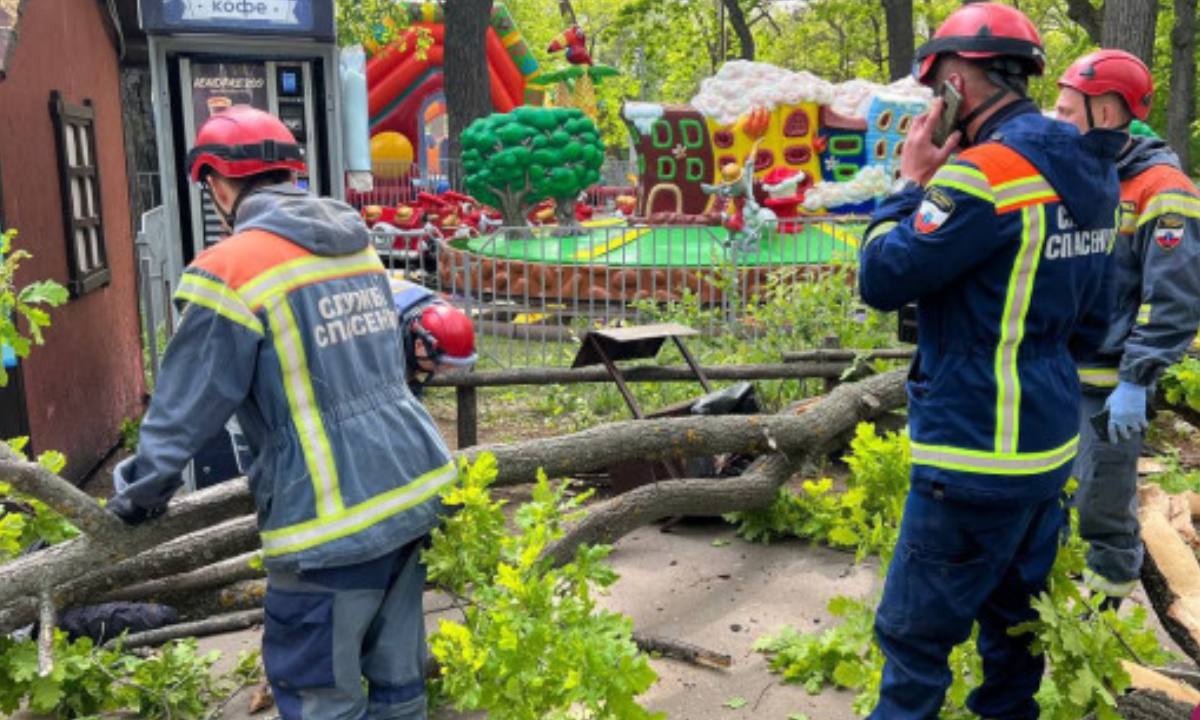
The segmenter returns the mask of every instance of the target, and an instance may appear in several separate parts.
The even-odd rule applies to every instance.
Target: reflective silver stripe
[[[386,272],[373,247],[368,247],[362,251],[351,255],[337,257],[307,256],[288,262],[262,274],[242,287],[239,291],[246,305],[253,310],[259,307],[272,295],[285,292],[296,286],[343,275],[377,271],[382,274]]]
[[[997,206],[1012,204],[1023,201],[1056,194],[1052,186],[1039,176],[1027,179],[1014,181],[997,186],[995,193],[995,201]]]
[[[230,320],[244,326],[260,335],[264,333],[261,321],[246,306],[239,296],[223,283],[190,273],[185,272],[181,278],[179,287],[176,292],[176,298],[205,307]]]
[[[1026,318],[1044,242],[1044,204],[1022,209],[1023,232],[1021,245],[1013,264],[1001,326],[1000,338],[995,357],[995,372],[997,384],[996,428],[995,451],[1002,453],[1016,452],[1018,442],[1021,393],[1017,359],[1019,347],[1024,337]]]
[[[344,510],[333,517],[320,519],[291,527],[262,533],[262,542],[265,554],[271,556],[297,552],[356,533],[426,500],[456,479],[458,470],[452,462],[416,479],[412,483]]]
[[[278,296],[268,303],[267,309],[290,411],[312,481],[318,516],[332,515],[342,510],[336,470],[320,413],[317,406],[298,325],[293,316],[286,296]]]
[[[975,196],[989,202],[995,202],[995,196],[991,184],[982,172],[972,168],[960,165],[946,165],[939,169],[929,184],[950,187]]]
[[[871,228],[864,239],[863,246],[864,248],[878,238],[886,234],[896,227],[899,223],[895,221],[882,221]]]
[[[1119,383],[1118,368],[1080,368],[1078,371],[1081,383],[1094,387],[1114,387]]]
[[[932,466],[950,470],[980,474],[1011,475],[1028,475],[1049,472],[1062,466],[1074,458],[1078,447],[1078,435],[1066,444],[1053,450],[1035,453],[991,453],[944,446],[927,445],[915,442],[911,442],[911,457],[914,464]]]
[[[1137,225],[1140,226],[1152,221],[1165,214],[1177,214],[1193,218],[1200,218],[1200,199],[1184,193],[1163,193],[1158,195],[1143,208],[1142,212],[1138,218]]]
[[[1129,596],[1136,586],[1138,581],[1115,582],[1109,580],[1085,567],[1083,574],[1084,585],[1091,591],[1104,593],[1109,598],[1123,598]]]

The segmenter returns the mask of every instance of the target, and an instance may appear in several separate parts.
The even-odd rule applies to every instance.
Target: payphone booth
[[[298,182],[315,194],[343,198],[345,178],[339,110],[338,49],[335,40],[333,0],[139,0],[140,23],[148,37],[162,194],[168,235],[177,239],[178,253],[171,264],[180,272],[195,255],[221,238],[221,226],[208,195],[188,179],[185,161],[199,127],[208,117],[236,104],[247,104],[278,115],[304,148],[308,173]]]

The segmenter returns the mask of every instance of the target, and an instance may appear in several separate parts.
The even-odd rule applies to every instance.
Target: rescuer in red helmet
[[[1089,543],[1085,584],[1108,597],[1107,604],[1116,605],[1133,590],[1140,577],[1143,553],[1137,518],[1137,466],[1147,425],[1147,407],[1160,374],[1183,357],[1200,324],[1200,197],[1175,154],[1160,138],[1128,137],[1117,161],[1122,200],[1118,234],[1112,252],[1114,262],[1111,313],[1099,353],[1081,363],[1080,378],[1083,388],[1081,439],[1075,474],[1080,484],[1075,499],[1079,512],[1081,538]],[[1107,128],[1126,132],[1133,120],[1145,120],[1150,112],[1154,88],[1150,72],[1138,58],[1122,50],[1105,49],[1081,57],[1060,77],[1056,115],[1081,129]],[[1092,426],[1091,418],[1108,410],[1106,432]]]
[[[114,470],[115,495],[107,507],[131,525],[161,513],[180,482],[180,469],[234,414],[244,435],[249,478],[256,502],[268,587],[264,602],[263,660],[279,711],[286,720],[371,717],[423,720],[426,716],[422,598],[425,571],[419,557],[423,541],[439,521],[439,491],[457,477],[451,457],[430,416],[410,392],[397,353],[403,340],[387,277],[359,213],[345,203],[313,196],[295,186],[295,173],[305,169],[302,151],[288,130],[274,115],[237,105],[206,120],[187,159],[190,178],[205,185],[232,236],[201,253],[185,271],[175,294],[183,316],[169,347],[141,431],[137,453]]]
[[[419,396],[424,386],[433,375],[447,369],[472,367],[477,360],[473,323],[463,311],[447,302],[425,287],[406,280],[391,279],[391,288],[404,339],[404,353],[409,385],[414,394]]]
[[[1044,588],[1065,520],[1061,498],[1078,442],[1079,393],[1075,359],[1098,347],[1106,318],[1103,302],[1119,192],[1114,160],[1124,140],[1119,133],[1097,130],[1085,136],[1069,125],[1044,117],[1027,95],[1028,77],[1042,73],[1046,59],[1034,24],[1013,6],[984,2],[960,6],[916,54],[915,76],[938,95],[930,112],[914,122],[901,152],[901,180],[875,213],[860,251],[859,286],[864,301],[881,310],[896,310],[916,301],[918,339],[908,385],[912,484],[876,620],[876,636],[886,659],[874,720],[936,719],[951,679],[947,661],[952,648],[968,638],[977,622],[984,677],[966,704],[980,717],[1035,720],[1043,660],[1029,651],[1030,635],[1009,635],[1014,625],[1037,618],[1029,600]],[[961,96],[948,138],[940,147],[931,139],[950,98]]]

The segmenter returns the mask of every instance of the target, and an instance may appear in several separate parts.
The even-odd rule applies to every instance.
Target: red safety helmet
[[[969,59],[1009,59],[1017,61],[1026,75],[1042,75],[1045,65],[1045,52],[1039,33],[1028,17],[1015,8],[995,2],[982,2],[962,6],[951,14],[936,31],[933,38],[918,49],[915,57],[913,75],[920,82],[927,85],[938,57],[945,54],[953,54]]]
[[[1102,49],[1079,58],[1066,70],[1058,82],[1059,86],[1075,90],[1087,97],[1095,97],[1114,92],[1123,99],[1131,113],[1136,119],[1145,121],[1150,112],[1154,89],[1151,73],[1144,63],[1136,56],[1123,50],[1111,49]]]
[[[430,357],[435,363],[462,366],[470,366],[476,362],[475,339],[472,321],[464,312],[452,305],[442,302],[435,302],[424,308],[412,327],[413,333],[423,342]]]
[[[303,150],[287,127],[275,116],[247,105],[235,105],[208,118],[198,130],[195,147],[188,153],[187,162],[190,178],[199,183],[210,169],[228,178],[241,178],[283,169],[301,172],[306,172]]]

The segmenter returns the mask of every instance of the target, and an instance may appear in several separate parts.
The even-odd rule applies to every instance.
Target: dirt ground
[[[820,630],[830,619],[825,607],[834,595],[875,598],[883,585],[873,559],[857,566],[850,554],[791,540],[767,546],[751,544],[737,538],[729,525],[716,521],[687,521],[663,531],[660,525],[643,528],[618,541],[609,561],[621,577],[603,602],[607,608],[629,615],[640,633],[690,643],[731,655],[734,664],[726,670],[701,669],[674,659],[650,660],[660,679],[641,699],[645,706],[675,720],[739,720],[754,718],[786,720],[804,715],[813,720],[853,720],[853,693],[829,690],[813,696],[769,673],[764,656],[753,651],[755,640],[788,624],[807,631]],[[569,432],[497,396],[481,406],[481,443],[506,442]],[[199,640],[202,648],[223,651],[215,671],[223,672],[233,665],[239,651],[258,648],[262,631],[253,629]],[[453,394],[436,392],[426,402],[451,447],[455,446]],[[254,715],[248,714],[249,690],[230,701],[221,717],[233,720],[274,717],[273,709]],[[449,603],[434,592],[425,597],[427,629],[432,633]],[[436,720],[476,720],[482,713],[464,714],[443,707],[431,716]],[[496,492],[514,505],[529,495],[526,487],[503,488]],[[97,478],[87,489],[104,495],[104,479]],[[1159,627],[1159,637],[1166,647],[1182,655]],[[1149,609],[1149,603],[1139,590],[1133,600]]]
[[[796,685],[785,685],[768,672],[764,657],[751,649],[756,639],[788,623],[802,629],[818,629],[830,619],[825,607],[834,595],[868,596],[880,586],[874,565],[855,566],[850,554],[793,542],[754,546],[736,538],[726,524],[694,522],[676,525],[664,533],[656,526],[641,529],[618,542],[610,561],[621,577],[603,603],[610,609],[628,614],[640,633],[688,642],[733,656],[733,666],[726,670],[707,670],[666,658],[651,661],[660,679],[642,699],[647,708],[663,712],[673,720],[773,718],[784,720],[794,713],[804,713],[814,720],[851,720],[852,693],[829,691],[813,697]],[[225,662],[232,662],[238,650],[256,648],[260,632],[252,630],[201,640],[202,649],[220,648]],[[253,717],[245,713],[246,701],[236,698],[224,717],[238,720]],[[427,611],[445,607],[448,603],[432,592],[425,597]],[[441,720],[456,720],[470,716],[444,709],[433,716]],[[740,697],[748,702],[737,711],[724,706],[726,701]],[[433,631],[441,614],[431,611],[426,617],[428,630]]]

